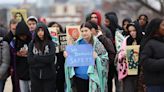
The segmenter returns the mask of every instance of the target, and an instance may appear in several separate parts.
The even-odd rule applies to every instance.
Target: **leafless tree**
[[[164,15],[164,1],[162,0],[155,0],[158,1],[160,4],[160,8],[161,6],[160,10],[158,10],[151,6],[148,2],[148,0],[137,0],[137,1],[146,7],[150,9],[159,15],[162,16]]]

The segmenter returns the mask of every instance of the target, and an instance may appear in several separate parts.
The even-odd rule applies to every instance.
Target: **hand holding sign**
[[[65,51],[64,50],[63,55],[65,58],[68,56],[68,53]]]
[[[96,52],[94,50],[93,55],[93,56],[95,60],[98,56]]]

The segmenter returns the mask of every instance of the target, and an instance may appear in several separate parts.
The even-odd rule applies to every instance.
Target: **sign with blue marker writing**
[[[94,64],[93,51],[93,47],[89,44],[84,44],[80,45],[68,45],[66,46],[66,50],[68,54],[67,58],[66,59],[66,66],[75,66],[73,67],[81,66],[85,66],[94,65],[95,63]]]

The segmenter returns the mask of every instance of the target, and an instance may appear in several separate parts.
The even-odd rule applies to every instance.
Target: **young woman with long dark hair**
[[[53,42],[47,27],[44,23],[38,23],[35,32],[36,32],[34,38],[30,44],[29,46],[28,57],[28,61],[30,65],[30,69],[31,87],[31,92],[55,92],[55,79],[56,73],[54,64],[55,58],[55,43]]]

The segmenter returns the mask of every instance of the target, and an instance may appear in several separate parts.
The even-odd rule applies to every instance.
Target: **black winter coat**
[[[143,49],[140,54],[141,65],[143,66],[144,80],[145,78],[146,85],[164,85],[164,36],[163,38],[161,37],[157,37],[150,39],[145,45],[143,48]]]
[[[47,51],[50,52],[42,55],[39,55],[34,52],[35,51],[34,49],[35,47],[33,42],[32,41],[29,45],[28,56],[28,61],[30,65],[30,74],[31,74],[39,79],[48,79],[55,78],[56,74],[54,63],[55,63],[55,44],[51,41],[45,46],[48,46],[49,50]]]

